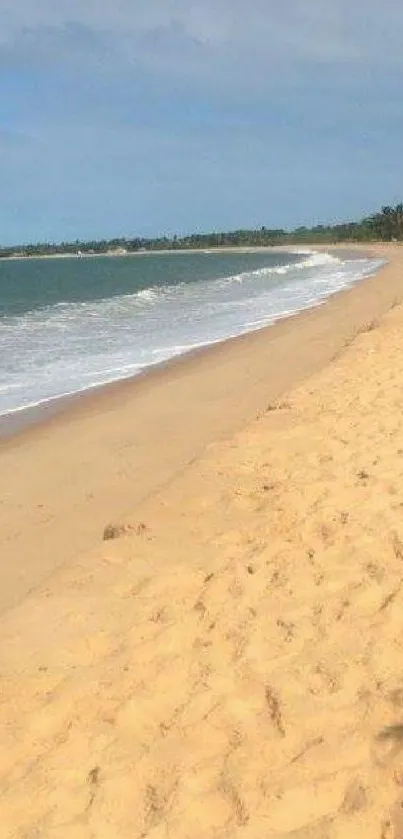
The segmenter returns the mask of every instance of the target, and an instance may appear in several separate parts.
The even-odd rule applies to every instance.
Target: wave
[[[75,303],[63,301],[49,307],[42,307],[41,312],[51,313],[55,310],[61,310],[65,316],[72,315],[81,310],[88,313],[93,311],[94,317],[98,309],[103,309],[107,305],[112,310],[131,303],[141,305],[154,305],[160,300],[169,298],[173,295],[178,294],[198,283],[179,282],[174,284],[160,285],[153,285],[135,292],[122,294],[94,301],[82,301]],[[246,280],[276,276],[285,276],[290,273],[320,266],[341,263],[340,259],[330,254],[303,250],[296,250],[291,253],[308,256],[305,260],[287,263],[279,266],[269,266],[224,277],[220,277],[205,281],[205,284],[216,284],[219,289],[234,283],[241,284]]]
[[[294,254],[307,255],[307,259],[297,262],[289,263],[279,266],[264,267],[250,272],[245,272],[225,278],[219,278],[217,282],[219,282],[223,285],[230,285],[233,283],[242,283],[245,278],[256,277],[268,277],[272,275],[284,276],[295,271],[300,271],[309,268],[315,268],[324,265],[337,264],[342,262],[339,258],[327,253],[316,252],[312,251],[293,251]]]
[[[267,325],[309,307],[319,305],[326,297],[374,272],[380,267],[381,261],[372,259],[346,260],[330,254],[304,250],[298,252],[302,259],[281,265],[271,265],[226,277],[164,285],[151,285],[133,293],[87,301],[58,303],[18,315],[3,318],[0,324],[0,415],[39,405],[120,379],[135,375],[144,369],[194,349],[221,341]]]

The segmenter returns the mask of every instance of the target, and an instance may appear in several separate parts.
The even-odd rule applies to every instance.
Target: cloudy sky
[[[403,3],[399,0],[237,0],[19,0],[0,0],[0,243],[126,235],[148,235],[250,226],[293,226],[356,217],[403,198]]]

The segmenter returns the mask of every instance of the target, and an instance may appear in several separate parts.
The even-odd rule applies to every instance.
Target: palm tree
[[[403,237],[403,203],[398,203],[395,208],[396,222],[396,238],[402,241]]]

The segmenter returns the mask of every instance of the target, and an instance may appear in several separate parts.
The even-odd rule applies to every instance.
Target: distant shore
[[[140,250],[123,252],[115,252],[93,253],[83,252],[80,254],[72,252],[68,253],[41,254],[29,255],[17,255],[0,257],[0,261],[25,261],[33,259],[76,259],[99,258],[122,258],[136,256],[169,255],[197,254],[224,253],[245,253],[278,252],[301,250],[310,250],[310,248],[306,248],[295,245],[290,246],[282,245],[277,246],[256,246],[234,247],[229,246],[209,248],[191,248]]]
[[[229,246],[206,248],[183,248],[128,251],[124,253],[113,252],[97,253],[59,253],[49,254],[0,256],[0,264],[4,261],[26,261],[34,259],[72,259],[117,258],[149,256],[158,255],[211,254],[218,253],[231,253],[300,252],[311,252],[317,250],[337,249],[349,253],[367,251],[373,247],[383,247],[375,241],[362,244],[357,242],[334,244],[299,244],[264,246]]]

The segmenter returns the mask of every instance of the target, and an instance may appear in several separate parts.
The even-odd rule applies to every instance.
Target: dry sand
[[[0,836],[22,839],[205,839],[212,837],[331,839],[403,837],[403,397],[403,249],[389,247],[390,266],[378,276],[337,297],[321,309],[159,371],[140,382],[108,390],[45,425],[1,444],[0,530],[2,616],[0,620]],[[101,540],[106,523],[126,525],[118,539]]]

